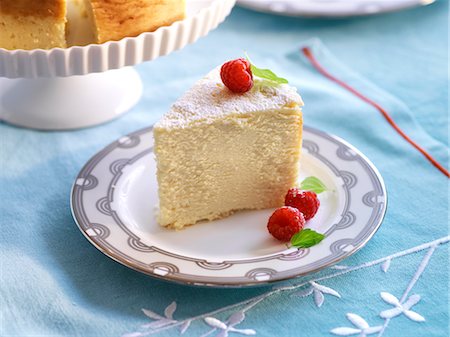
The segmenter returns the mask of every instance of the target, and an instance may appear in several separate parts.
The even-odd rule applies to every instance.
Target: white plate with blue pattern
[[[319,245],[306,249],[290,248],[271,237],[266,228],[267,221],[273,209],[254,211],[242,211],[224,219],[196,224],[180,231],[163,228],[156,221],[158,198],[155,161],[153,151],[153,133],[151,128],[141,130],[119,139],[105,148],[88,161],[77,177],[71,193],[71,205],[74,218],[80,230],[95,247],[114,260],[133,269],[158,278],[191,285],[214,286],[241,286],[260,285],[304,275],[332,265],[351,255],[365,245],[381,225],[386,210],[387,196],[383,180],[378,171],[370,161],[354,147],[339,138],[305,126],[303,137],[303,151],[300,168],[301,178],[313,175],[322,180],[330,191],[320,194],[321,206],[316,216],[305,225],[327,236]]]

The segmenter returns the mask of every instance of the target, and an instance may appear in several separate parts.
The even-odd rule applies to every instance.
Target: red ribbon
[[[402,137],[416,149],[432,164],[445,175],[450,179],[450,172],[445,168],[424,149],[409,137],[395,122],[386,110],[376,102],[365,96],[349,85],[330,74],[317,60],[309,47],[303,47],[301,50],[306,57],[311,63],[322,75],[346,89],[365,102],[374,107],[380,112],[387,121],[401,137]]]

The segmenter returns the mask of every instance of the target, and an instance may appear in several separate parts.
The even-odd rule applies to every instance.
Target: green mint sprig
[[[293,235],[290,242],[292,247],[301,248],[308,248],[316,245],[322,241],[325,237],[324,235],[313,230],[309,229],[304,229]],[[311,176],[306,178],[301,182],[300,187],[301,190],[305,190],[312,191],[318,194],[328,190],[325,185],[321,180],[313,176]]]
[[[318,244],[319,243],[325,238],[325,236],[313,230],[309,229],[304,229],[293,235],[290,242],[292,246],[292,247],[301,248],[308,248]]]
[[[250,63],[251,69],[253,75],[270,81],[279,84],[287,84],[288,80],[284,78],[277,76],[275,73],[268,69],[265,69],[259,68],[252,63],[246,52],[245,55],[247,59]]]
[[[284,78],[279,77],[269,69],[262,69],[257,67],[253,64],[251,62],[251,70],[253,75],[261,78],[265,79],[281,84],[286,84],[289,82]]]
[[[323,182],[316,177],[312,176],[306,178],[301,182],[300,187],[301,190],[306,190],[316,192],[314,193],[319,194],[325,191],[327,191],[327,188]]]

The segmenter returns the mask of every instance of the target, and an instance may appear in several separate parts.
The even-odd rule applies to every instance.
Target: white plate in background
[[[288,16],[321,17],[345,17],[371,15],[381,13],[396,11],[417,6],[426,5],[434,2],[436,0],[236,0],[240,6],[262,12]]]

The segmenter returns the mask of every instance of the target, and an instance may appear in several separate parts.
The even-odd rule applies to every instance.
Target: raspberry
[[[244,93],[250,90],[253,86],[253,77],[250,66],[250,62],[248,60],[241,58],[227,62],[222,65],[220,74],[222,81],[226,87],[230,90],[235,93]]]
[[[320,205],[320,201],[319,201],[315,192],[309,191],[302,191],[297,188],[291,188],[286,195],[285,200],[285,205],[293,207],[297,209],[303,213],[305,220],[308,220],[314,217],[318,210]]]
[[[291,237],[296,233],[303,229],[305,222],[303,214],[298,210],[296,208],[284,206],[275,210],[269,219],[267,227],[269,232],[273,236],[277,239],[284,242],[290,241]]]

